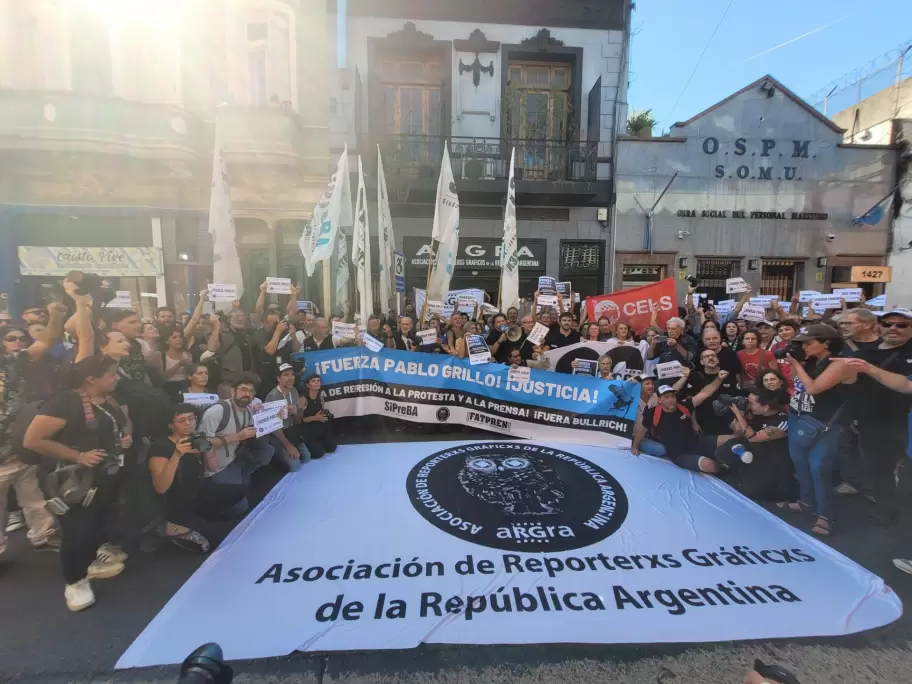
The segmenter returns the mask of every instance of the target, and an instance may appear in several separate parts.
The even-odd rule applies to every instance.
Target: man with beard
[[[221,329],[216,347],[209,350],[215,353],[221,365],[221,379],[223,384],[219,388],[219,396],[226,396],[230,389],[231,385],[246,373],[255,372],[256,367],[255,354],[255,345],[247,328],[246,314],[240,309],[233,309],[228,316],[228,327]]]
[[[718,330],[710,327],[703,330],[702,339],[704,349],[714,351],[717,357],[719,368],[728,372],[732,380],[737,382],[742,372],[742,368],[736,352],[729,347],[721,345],[721,336]]]
[[[569,312],[565,312],[560,315],[559,322],[559,327],[551,330],[545,338],[543,347],[545,351],[559,348],[579,343],[581,339],[579,332],[572,329],[573,315]]]
[[[231,384],[231,399],[210,406],[204,413],[200,421],[200,430],[206,434],[213,446],[211,451],[203,453],[205,469],[204,477],[211,480],[210,485],[238,485],[249,486],[251,474],[271,462],[275,450],[269,442],[269,437],[257,438],[250,405],[255,396],[259,378],[251,374],[243,374]],[[246,497],[236,503],[230,511],[236,515],[245,512],[248,506]]]
[[[721,395],[736,396],[741,393],[737,383],[737,378],[729,373],[719,382],[721,367],[718,353],[710,349],[704,349],[701,353],[699,359],[701,367],[701,371],[689,373],[685,387],[685,393],[689,396],[695,396],[709,386],[719,384],[706,400],[697,406],[695,412],[697,420],[704,435],[724,435],[732,433],[731,426],[733,416],[727,410],[724,416],[717,415],[713,408],[713,401],[717,400]]]
[[[847,356],[860,356],[864,358],[861,352],[877,349],[882,341],[877,329],[878,325],[878,318],[872,311],[865,309],[853,309],[835,316],[834,318],[849,350],[842,355]]]
[[[884,314],[880,320],[880,329],[883,340],[877,348],[868,350],[860,349],[856,353],[856,360],[850,359],[843,362],[847,367],[846,374],[857,372],[863,374],[856,386],[857,392],[854,413],[858,426],[864,489],[875,502],[874,519],[877,524],[892,525],[898,521],[899,512],[896,500],[895,469],[907,452],[909,411],[912,406],[912,383],[907,377],[912,374],[912,311],[897,308]]]
[[[306,337],[299,348],[304,351],[313,351],[334,349],[333,339],[329,334],[328,326],[325,318],[318,318],[313,321],[311,336]]]
[[[395,331],[390,331],[387,341],[387,345],[389,348],[407,351],[420,351],[421,342],[413,329],[413,321],[410,317],[404,316],[399,320],[398,329]]]

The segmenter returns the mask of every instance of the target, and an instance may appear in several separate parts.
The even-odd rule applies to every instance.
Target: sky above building
[[[768,73],[811,104],[820,107],[824,96],[838,82],[841,86],[831,97],[827,108],[830,115],[853,104],[857,96],[857,87],[844,88],[861,71],[878,73],[862,83],[862,98],[890,85],[895,77],[895,60],[892,70],[885,68],[897,48],[912,44],[912,0],[659,0],[637,0],[633,17],[629,101],[631,111],[651,109],[657,124],[654,134],[659,134],[678,121],[683,121]],[[912,74],[912,49],[906,54],[904,74]]]

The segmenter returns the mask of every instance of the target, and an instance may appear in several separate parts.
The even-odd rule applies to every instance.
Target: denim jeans
[[[289,458],[281,441],[273,434],[270,441],[275,451],[273,462],[286,472],[294,472],[298,470],[302,464],[311,460],[311,455],[309,450],[305,443],[301,442],[295,445],[300,458],[293,459]]]
[[[821,435],[810,448],[800,446],[796,437],[795,424],[799,416],[791,411],[788,417],[788,439],[790,456],[795,468],[795,474],[799,484],[799,501],[814,510],[817,515],[832,519],[832,473],[845,432],[845,426],[835,425]]]
[[[667,457],[667,452],[665,446],[661,443],[657,441],[649,439],[643,439],[640,443],[639,447],[640,453],[655,457],[663,458]]]

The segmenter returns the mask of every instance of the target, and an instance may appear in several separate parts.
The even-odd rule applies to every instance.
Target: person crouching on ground
[[[294,367],[289,364],[282,364],[279,369],[277,386],[266,395],[265,402],[285,401],[287,413],[284,419],[283,429],[277,431],[271,435],[271,441],[275,451],[274,460],[287,472],[293,472],[299,469],[302,463],[306,463],[311,459],[311,455],[301,436],[300,421],[301,410],[299,406],[300,398],[298,393],[294,386],[296,377]]]
[[[332,425],[332,414],[324,408],[324,395],[321,389],[321,378],[315,374],[310,374],[304,380],[305,389],[300,399],[301,415],[301,435],[304,443],[313,459],[322,458],[325,453],[333,453],[336,449],[336,442]]]
[[[209,551],[210,545],[205,536],[206,524],[200,514],[202,506],[205,466],[199,449],[190,438],[195,433],[197,425],[196,408],[188,403],[174,406],[169,426],[172,433],[166,438],[159,438],[152,442],[146,458],[155,491],[164,498],[165,506],[165,521],[161,534],[179,546],[204,553]],[[243,496],[243,490],[240,490],[234,500]]]

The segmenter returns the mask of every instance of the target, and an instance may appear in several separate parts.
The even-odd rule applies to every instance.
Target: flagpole
[[[432,237],[431,244],[431,252],[428,261],[429,261],[425,287],[425,296],[420,315],[420,323],[415,324],[423,326],[425,317],[429,295],[429,288],[433,262],[436,260],[436,250],[433,249],[434,241]]]

